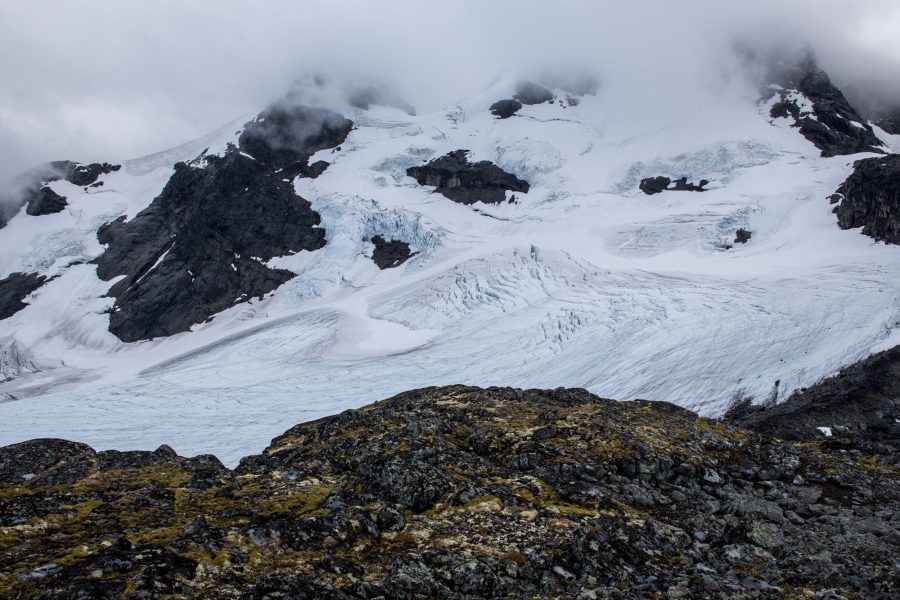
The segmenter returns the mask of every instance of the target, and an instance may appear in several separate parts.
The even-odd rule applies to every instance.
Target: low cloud
[[[297,80],[311,73],[381,84],[407,99],[421,113],[440,109],[479,92],[500,76],[534,77],[547,72],[558,77],[591,76],[600,81],[603,92],[615,95],[639,113],[679,110],[696,94],[740,88],[746,81],[746,65],[733,50],[737,45],[788,58],[811,51],[838,83],[882,104],[900,99],[900,5],[894,0],[763,0],[745,4],[718,0],[571,1],[554,3],[511,0],[480,2],[465,0],[439,4],[410,0],[344,1],[133,0],[28,1],[0,0],[0,122],[0,181],[39,162],[60,159],[87,161],[120,160],[170,147],[206,133],[242,115],[253,114],[289,90]]]

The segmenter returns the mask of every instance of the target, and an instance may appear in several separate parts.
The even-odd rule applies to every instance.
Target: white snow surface
[[[222,151],[248,118],[180,148],[124,163],[126,168],[103,177],[105,186],[86,190],[61,181],[50,185],[70,202],[60,214],[32,217],[21,211],[0,234],[0,278],[18,270],[56,277],[28,297],[29,306],[0,324],[0,445],[37,437],[62,437],[86,442],[99,449],[151,449],[165,442],[183,454],[214,453],[230,466],[294,424],[360,406],[411,388],[455,383],[531,387],[578,386],[609,398],[667,400],[707,415],[721,414],[735,399],[779,400],[866,355],[899,343],[900,250],[838,227],[828,199],[861,156],[825,158],[784,119],[774,120],[753,99],[708,105],[689,120],[649,125],[638,131],[619,122],[602,95],[584,97],[578,106],[528,105],[511,119],[495,119],[487,106],[511,92],[500,84],[482,97],[440,113],[414,117],[393,109],[347,112],[357,125],[338,153],[326,149],[312,158],[333,163],[319,179],[297,179],[296,189],[321,215],[328,242],[324,249],[274,259],[267,264],[296,272],[298,276],[264,299],[239,304],[185,334],[127,345],[108,332],[109,282],[100,282],[90,261],[102,253],[96,228],[122,215],[132,218],[160,193],[177,161]],[[462,147],[473,160],[488,159],[532,184],[515,204],[461,206],[406,177],[405,169]],[[418,254],[401,267],[380,272],[370,258],[375,234],[409,242]],[[659,175],[711,180],[707,193],[667,192],[648,197],[637,189],[640,178]],[[725,250],[739,227],[753,231],[751,242]],[[887,145],[900,150],[900,137],[884,136]]]

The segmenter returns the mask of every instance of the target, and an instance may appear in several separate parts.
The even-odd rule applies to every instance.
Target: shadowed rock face
[[[84,445],[60,440],[37,440],[0,448],[0,533],[0,593],[9,598],[114,598],[126,593],[132,597],[237,598],[446,599],[501,598],[756,597],[811,596],[826,588],[846,597],[889,598],[899,592],[895,569],[900,498],[896,455],[851,451],[822,443],[790,444],[699,416],[668,403],[609,401],[577,389],[531,390],[455,386],[411,391],[370,406],[292,428],[259,455],[246,457],[233,472],[211,457],[180,458],[167,446],[152,452],[95,452]]]
[[[834,197],[839,203],[834,209],[840,228],[847,229],[862,227],[862,233],[880,241],[893,244],[900,244],[900,155],[893,154],[888,156],[859,160],[854,165],[854,171],[838,189]]]
[[[23,301],[26,297],[46,282],[47,278],[34,273],[20,273],[16,272],[0,281],[0,319],[5,319],[15,314],[27,306]]]
[[[68,205],[67,198],[55,193],[49,186],[44,186],[35,192],[29,195],[26,207],[26,214],[34,216],[38,216],[57,213],[62,211]]]
[[[375,247],[372,258],[378,267],[382,270],[399,266],[416,254],[411,252],[409,244],[403,241],[395,240],[386,241],[382,236],[374,236],[371,240]]]
[[[275,169],[290,168],[286,178],[294,171],[301,171],[311,155],[320,150],[335,147],[344,141],[352,128],[353,123],[338,113],[324,108],[313,108],[300,105],[292,107],[275,106],[262,113],[253,121],[247,124],[239,139],[240,150]]]
[[[86,165],[71,163],[67,163],[66,170],[65,180],[78,186],[83,187],[95,184],[101,175],[120,170],[121,166],[107,163],[94,163]]]
[[[554,96],[552,92],[541,86],[532,82],[525,81],[520,83],[516,87],[516,92],[513,96],[514,99],[526,105],[532,105],[550,102],[554,101]]]
[[[320,174],[328,163],[307,164],[311,153],[342,143],[353,124],[330,111],[300,107],[290,109],[272,108],[246,127],[238,147],[230,147],[223,157],[207,157],[202,167],[180,163],[161,194],[130,222],[119,219],[100,228],[97,239],[109,248],[96,260],[98,275],[105,280],[124,275],[108,292],[117,299],[110,317],[110,331],[127,342],[180,333],[237,303],[263,296],[295,276],[287,270],[269,268],[263,263],[271,258],[305,250],[312,251],[325,246],[325,230],[319,227],[320,218],[308,201],[295,194],[291,179],[297,175],[312,176]]]
[[[434,186],[438,192],[457,203],[469,205],[480,201],[489,204],[496,204],[506,201],[505,191],[528,193],[529,183],[505,171],[488,161],[468,162],[468,150],[457,150],[421,166],[409,168],[406,173],[422,185]]]
[[[511,117],[523,107],[522,103],[517,100],[505,99],[494,103],[490,108],[491,113],[501,119],[505,119]]]
[[[811,387],[795,393],[783,403],[772,406],[752,406],[746,403],[734,407],[725,418],[732,423],[765,434],[791,440],[823,440],[825,435],[817,428],[824,427],[830,428],[833,436],[829,441],[833,443],[878,444],[880,451],[900,452],[900,347],[895,347],[842,369],[838,374],[825,379]]]
[[[877,118],[874,122],[881,128],[888,133],[895,135],[900,135],[900,108],[897,108]]]
[[[882,152],[883,142],[877,138],[870,126],[849,103],[839,89],[834,86],[825,72],[813,65],[808,65],[803,68],[795,70],[784,78],[780,101],[773,106],[770,113],[773,118],[792,118],[801,133],[820,150],[823,157],[852,154],[863,152]],[[789,97],[791,92],[800,92],[808,98],[812,105],[812,114],[803,112],[797,101]]]
[[[652,195],[666,191],[693,191],[700,192],[707,191],[703,188],[710,182],[704,179],[697,184],[690,182],[690,184],[685,176],[675,181],[667,177],[655,177],[642,179],[639,185],[639,189],[648,195]]]

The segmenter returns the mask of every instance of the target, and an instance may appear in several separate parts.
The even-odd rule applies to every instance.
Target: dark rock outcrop
[[[47,277],[32,273],[23,273],[17,272],[10,275],[0,281],[0,319],[6,319],[28,306],[23,301],[28,295],[39,288],[47,281]]]
[[[900,107],[893,110],[885,112],[874,119],[874,122],[886,132],[895,135],[900,135]]]
[[[101,227],[97,238],[109,248],[96,260],[98,275],[105,281],[124,275],[108,292],[117,299],[110,317],[110,331],[127,342],[180,333],[237,303],[265,295],[295,276],[287,270],[267,268],[264,262],[276,256],[319,249],[325,245],[325,230],[319,227],[320,218],[308,201],[295,194],[291,180],[298,175],[319,175],[327,164],[308,164],[309,157],[316,151],[343,143],[353,123],[328,110],[304,107],[282,108],[276,106],[249,123],[239,139],[240,147],[230,147],[222,157],[208,156],[200,167],[179,163],[161,194],[131,221],[118,220]]]
[[[674,181],[667,177],[659,176],[655,177],[642,179],[639,185],[639,189],[648,195],[652,195],[666,191],[691,191],[700,192],[707,191],[703,188],[710,182],[704,178],[697,184],[690,182],[684,177]]]
[[[458,203],[470,205],[480,201],[490,205],[506,201],[506,191],[527,193],[530,187],[528,183],[503,170],[489,161],[469,162],[467,158],[468,150],[457,150],[424,165],[409,168],[406,174],[416,179],[420,185],[434,186],[437,192]]]
[[[103,175],[118,171],[122,166],[104,162],[85,164],[65,160],[51,162],[37,169],[36,173],[40,173],[39,178],[42,183],[47,183],[53,181],[64,180],[80,187],[86,187],[95,183]]]
[[[552,102],[554,99],[554,94],[544,87],[529,81],[525,81],[517,84],[515,93],[512,97],[523,104],[530,105]]]
[[[505,99],[496,102],[490,106],[490,110],[493,115],[498,117],[501,119],[505,119],[512,116],[521,109],[523,105],[520,101],[511,99]]]
[[[294,427],[231,472],[212,457],[180,458],[166,446],[154,452],[100,452],[62,440],[37,440],[0,448],[0,596],[14,598],[99,598],[106,597],[419,599],[534,598],[666,598],[897,597],[896,559],[900,538],[900,478],[896,451],[813,442],[789,443],[705,418],[667,403],[608,401],[578,389],[530,390],[454,386],[411,391],[367,407]]]
[[[373,253],[372,259],[378,267],[382,270],[399,266],[416,254],[411,252],[409,243],[398,240],[393,240],[387,241],[381,236],[374,236],[371,240],[375,247]]]
[[[752,236],[752,232],[745,229],[741,228],[736,231],[736,236],[734,242],[736,244],[744,244],[750,241]]]
[[[809,388],[794,393],[783,403],[771,406],[740,404],[731,409],[726,419],[739,426],[768,435],[790,440],[822,440],[824,435],[820,428],[830,428],[834,441],[849,440],[857,443],[889,445],[896,452],[900,451],[900,347],[895,347],[849,366]]]
[[[821,152],[821,156],[826,157],[864,152],[883,152],[883,142],[877,138],[871,127],[849,103],[840,90],[835,87],[826,73],[811,63],[788,71],[779,83],[784,88],[779,93],[781,99],[772,106],[770,113],[771,118],[791,118],[801,134],[816,146]],[[796,99],[791,96],[796,93],[802,94],[812,103],[812,112],[805,112]]]
[[[308,158],[317,151],[338,146],[344,141],[352,128],[353,123],[338,113],[324,108],[313,108],[301,105],[287,107],[276,105],[260,114],[255,120],[247,124],[239,139],[240,150],[274,169],[284,169],[283,178],[292,178],[309,168]]]
[[[45,185],[40,188],[36,191],[28,195],[26,210],[26,214],[34,216],[40,216],[62,212],[68,204],[67,198],[56,193],[50,187]]]
[[[87,165],[74,163],[65,163],[66,165],[64,180],[81,187],[89,186],[95,184],[101,175],[108,174],[119,170],[122,165],[116,165],[105,163],[92,163]]]
[[[100,163],[82,164],[70,161],[54,161],[37,167],[22,174],[16,178],[16,189],[21,190],[10,198],[4,198],[0,205],[0,229],[4,226],[7,220],[16,214],[22,205],[26,205],[26,214],[36,216],[60,213],[67,205],[67,198],[58,194],[46,185],[51,182],[63,180],[82,187],[103,185],[103,181],[98,181],[99,176],[120,170],[121,166],[108,163]]]
[[[870,158],[858,161],[854,164],[854,172],[841,185],[832,198],[838,202],[833,212],[837,215],[839,226],[843,229],[850,229],[862,227],[862,233],[880,241],[893,244],[900,244],[900,155],[893,154],[883,157]]]

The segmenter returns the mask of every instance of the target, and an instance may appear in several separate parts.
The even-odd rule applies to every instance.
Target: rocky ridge
[[[884,144],[875,134],[868,122],[851,106],[841,91],[833,85],[828,75],[811,62],[788,70],[778,78],[779,82],[777,92],[780,99],[771,106],[770,113],[771,118],[791,118],[801,134],[816,146],[821,152],[821,156],[826,157],[866,152],[883,153]]]
[[[108,248],[96,261],[98,277],[106,281],[125,275],[108,292],[117,299],[110,316],[110,331],[127,343],[182,332],[237,303],[265,295],[295,276],[291,271],[267,267],[264,263],[274,257],[322,248],[327,242],[319,214],[312,210],[310,202],[296,194],[292,181],[296,176],[316,177],[329,165],[322,161],[309,165],[309,159],[316,151],[337,146],[347,137],[353,123],[330,110],[300,106],[288,107],[274,106],[246,125],[237,146],[230,146],[223,156],[202,156],[191,164],[181,162],[159,196],[144,210],[127,222],[123,217],[98,229],[98,240]]]
[[[898,593],[897,552],[900,541],[900,481],[896,449],[833,445],[827,440],[787,442],[697,415],[668,403],[609,401],[578,389],[533,390],[453,386],[412,391],[361,409],[294,427],[231,471],[210,455],[184,459],[165,446],[154,452],[96,452],[85,445],[59,440],[35,440],[0,449],[0,596],[19,598],[519,598],[893,598]]]

